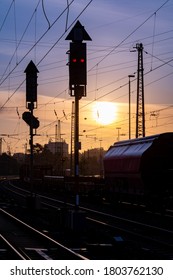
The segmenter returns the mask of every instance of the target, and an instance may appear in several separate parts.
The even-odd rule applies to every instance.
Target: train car
[[[44,178],[44,176],[48,175],[52,175],[52,171],[53,169],[52,165],[47,164],[45,165],[33,165],[33,177],[34,181],[38,181],[42,182]],[[20,167],[19,175],[20,179],[21,180],[26,182],[30,182],[30,165],[28,164],[22,164]]]
[[[57,194],[73,196],[75,195],[77,190],[76,187],[76,180],[74,176],[44,176],[44,181],[43,187],[45,191],[53,192]],[[79,176],[78,181],[78,192],[80,196],[87,197],[93,197],[95,198],[99,196],[102,192],[104,188],[104,182],[103,178],[91,176],[93,177],[87,176]]]
[[[173,189],[173,132],[168,133],[164,133],[146,137],[117,142],[110,147],[104,157],[104,168],[106,187],[110,197],[119,200],[127,200],[141,202],[151,206],[160,207],[172,203]]]

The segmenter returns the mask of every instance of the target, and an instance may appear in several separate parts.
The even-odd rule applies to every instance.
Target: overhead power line
[[[38,63],[37,66],[42,62],[45,58],[52,50],[62,38],[66,33],[74,24],[77,20],[83,13],[93,1],[94,0],[90,0],[89,2],[79,14],[68,27],[58,39],[46,53]],[[67,10],[67,9],[68,8],[64,9]]]
[[[4,26],[10,11],[14,2],[14,0],[12,0],[12,1],[8,10],[5,16],[0,28],[0,33],[1,31],[2,30]]]
[[[50,22],[46,14],[45,8],[44,5],[44,0],[42,0],[42,7],[44,15],[48,23],[49,28],[50,30],[50,25],[51,27]]]
[[[30,23],[31,23],[36,11],[37,11],[38,5],[39,7],[40,0],[39,1],[36,6],[36,8],[35,8],[33,13],[30,18],[27,25],[26,26],[26,27],[18,43],[17,45],[16,43],[16,47],[14,52],[4,72],[1,77],[0,81],[0,85],[4,84],[3,83],[12,73],[18,66],[23,60],[25,57],[20,61],[17,63],[16,63],[15,67],[11,70],[5,78],[4,77],[7,71],[7,70],[11,64],[12,61],[15,55],[16,54],[19,47],[29,27]]]
[[[107,58],[113,51],[119,47],[130,37],[139,29],[151,18],[162,8],[164,7],[162,6],[164,6],[171,0],[168,0],[166,1],[153,13],[144,21],[138,26],[128,35],[117,45],[110,51],[95,65],[88,71],[90,71],[97,66]]]
[[[47,29],[41,36],[33,45],[21,59],[15,67],[13,67],[13,68],[8,74],[1,82],[0,85],[2,85],[6,80],[13,72],[20,64],[27,56],[35,47],[43,38],[49,31],[60,18],[65,12],[67,10],[67,6],[61,13],[50,26],[51,27]],[[69,6],[75,1],[73,0],[69,3]],[[42,61],[44,59],[43,57]],[[64,33],[63,34],[64,36]]]
[[[66,31],[64,31],[62,35],[59,38],[53,45],[49,50],[42,58],[37,64],[37,66],[41,63],[50,52],[57,44],[65,34],[82,14],[93,1],[94,0],[90,0],[88,3],[79,14],[75,19],[69,26]],[[4,81],[1,81],[0,85],[9,77],[16,68],[24,59],[38,43],[45,35],[49,30],[49,28],[37,41],[31,48],[23,57],[18,63],[10,72],[3,80]],[[25,79],[19,86],[10,96],[0,108],[1,109],[3,108],[12,97],[25,81]],[[54,25],[57,21],[64,13],[67,9],[74,1],[75,0],[72,0],[69,4],[64,10],[56,19],[51,25],[50,28]]]

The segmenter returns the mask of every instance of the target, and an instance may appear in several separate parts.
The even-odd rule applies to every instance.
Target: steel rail
[[[11,250],[18,256],[20,256],[18,257],[23,260],[27,260],[30,258],[26,258],[19,252],[20,251],[16,249],[2,234],[0,234],[0,238],[4,241],[7,246],[10,247]]]
[[[75,252],[69,248],[63,245],[50,237],[39,231],[31,226],[20,220],[8,212],[1,208],[0,207],[0,211],[17,222],[21,225],[25,226],[27,228],[36,233],[40,236],[46,239],[51,242],[55,245],[59,247],[65,251],[69,253],[75,257],[82,260],[86,260],[88,259],[83,256]]]

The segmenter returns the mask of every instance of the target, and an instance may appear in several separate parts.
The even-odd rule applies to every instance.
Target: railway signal
[[[32,59],[23,73],[26,73],[26,106],[29,110],[32,102],[34,104],[34,108],[36,108],[37,102],[37,73],[39,72],[37,68],[33,62]]]
[[[33,128],[36,129],[39,127],[39,120],[34,116],[32,116],[31,112],[27,112],[27,111],[22,114],[22,118],[31,128],[31,124]]]
[[[29,112],[24,112],[22,116],[23,120],[30,126],[30,177],[31,193],[31,197],[28,198],[31,203],[35,204],[35,201],[36,197],[33,197],[33,135],[34,137],[33,129],[35,129],[39,127],[39,122],[38,120],[33,114],[34,109],[37,108],[37,73],[39,72],[32,60],[31,60],[29,64],[27,66],[24,72],[25,74],[26,72],[26,108],[29,109]]]
[[[70,51],[69,70],[69,79],[70,89],[72,90],[73,85],[81,85],[86,86],[87,82],[87,74],[86,76],[87,71],[86,54],[86,43],[70,43]]]
[[[68,63],[69,67],[69,84],[70,96],[74,96],[78,95],[78,97],[86,96],[87,74],[87,52],[86,43],[81,42],[84,40],[91,40],[90,36],[88,34],[84,28],[78,20],[77,22],[70,32],[66,38],[66,40],[70,40],[72,41],[70,44],[70,49],[67,53],[69,54],[69,59]]]
[[[76,203],[75,205],[77,209],[79,205],[79,197],[78,193],[79,181],[79,151],[81,144],[79,141],[79,100],[83,97],[81,96],[86,96],[87,74],[87,56],[86,43],[81,42],[84,41],[92,40],[86,31],[78,20],[75,25],[70,32],[66,38],[66,40],[71,40],[70,47],[70,51],[66,52],[69,54],[69,63],[68,61],[69,69],[69,87],[70,95],[75,97],[75,107],[74,140],[74,172],[76,188]]]

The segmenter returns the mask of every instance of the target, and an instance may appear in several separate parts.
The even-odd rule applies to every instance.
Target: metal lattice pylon
[[[143,45],[141,42],[140,44],[136,44],[136,48],[138,52],[138,60],[137,79],[137,102],[136,121],[136,138],[141,137],[145,137],[145,120],[144,101],[144,86],[143,67]]]

